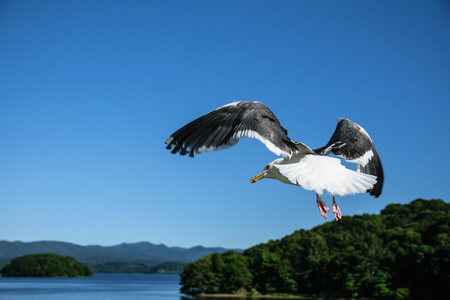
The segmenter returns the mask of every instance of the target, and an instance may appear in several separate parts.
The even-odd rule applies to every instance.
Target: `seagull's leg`
[[[341,212],[339,208],[335,199],[335,197],[333,194],[333,212],[335,216],[335,220],[337,221],[341,219]]]
[[[319,210],[320,214],[325,218],[327,218],[327,212],[329,209],[327,205],[325,203],[319,196],[320,195],[316,193],[316,200]]]

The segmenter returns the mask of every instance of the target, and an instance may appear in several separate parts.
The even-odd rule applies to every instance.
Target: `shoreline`
[[[234,299],[292,299],[317,300],[321,298],[313,298],[297,296],[283,296],[261,295],[248,295],[242,294],[244,295],[234,294],[200,294],[196,296],[195,295],[195,299],[208,299],[213,298]]]
[[[209,299],[213,298],[232,299],[292,299],[315,300],[373,300],[370,298],[334,298],[312,297],[292,295],[281,296],[271,295],[251,295],[246,293],[224,294],[206,294],[202,293],[197,295],[196,295],[194,299]]]

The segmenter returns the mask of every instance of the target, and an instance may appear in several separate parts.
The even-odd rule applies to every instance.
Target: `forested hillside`
[[[378,215],[367,214],[350,217],[344,217],[338,222],[329,222],[309,230],[300,230],[279,240],[272,241],[252,247],[241,253],[230,251],[223,254],[210,255],[187,265],[181,276],[181,292],[187,294],[210,293],[230,293],[244,288],[248,293],[303,295],[317,297],[365,297],[399,299],[428,299],[432,294],[435,299],[447,297],[450,293],[450,204],[440,200],[428,200],[418,199],[406,205],[396,204],[389,205]]]

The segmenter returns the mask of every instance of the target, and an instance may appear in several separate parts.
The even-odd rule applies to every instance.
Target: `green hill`
[[[77,261],[71,257],[65,257],[55,254],[36,254],[34,255],[27,255],[13,259],[10,263],[1,269],[1,275],[4,277],[90,277],[94,275],[91,269]]]
[[[223,254],[212,254],[187,265],[181,275],[182,293],[194,295],[201,293],[231,293],[243,289],[249,294],[296,295],[316,297],[361,297],[399,299],[428,299],[432,294],[435,299],[445,299],[450,293],[450,213],[450,204],[440,200],[428,200],[418,199],[406,205],[394,204],[389,205],[378,215],[365,214],[360,216],[344,217],[338,222],[329,222],[309,230],[300,230],[279,240],[274,240],[250,248],[241,253],[230,251]]]

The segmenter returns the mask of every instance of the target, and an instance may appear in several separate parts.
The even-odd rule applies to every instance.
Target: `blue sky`
[[[249,180],[276,157],[257,140],[246,139],[230,150],[198,155],[193,159],[169,154],[163,142],[177,129],[192,120],[224,104],[238,100],[262,101],[275,113],[292,138],[314,148],[323,146],[333,133],[338,118],[346,117],[362,125],[373,139],[383,162],[386,178],[383,193],[378,199],[365,195],[337,197],[343,216],[378,212],[390,203],[407,203],[417,198],[450,200],[449,149],[450,107],[450,5],[448,1],[85,1],[19,1],[0,1],[0,239],[15,241],[59,240],[85,245],[93,244],[108,245],[146,241],[174,246],[191,247],[197,245],[245,248],[329,221],[320,217],[313,192],[267,179],[251,185]],[[331,195],[324,195],[324,200],[331,205]]]

